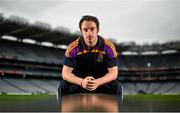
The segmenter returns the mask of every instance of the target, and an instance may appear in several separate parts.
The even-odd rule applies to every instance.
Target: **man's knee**
[[[118,88],[119,86],[121,89],[121,85],[120,81],[116,80],[113,80],[111,83],[113,86]]]
[[[112,82],[112,87],[114,87],[116,91],[116,92],[118,95],[122,95],[122,91],[123,93],[122,89],[123,91],[122,86],[120,82],[121,81],[115,80],[113,81]]]
[[[58,91],[58,93],[62,93],[67,89],[65,88],[69,85],[68,84],[66,81],[62,80],[59,82]]]
[[[67,85],[66,81],[62,80],[60,80],[58,88],[57,98],[60,104],[62,101],[62,96],[63,96],[65,92],[65,87],[66,89]]]
[[[75,92],[80,92],[80,87],[79,86],[68,82],[63,80],[61,80],[58,87],[58,92],[62,94],[62,95],[66,94],[77,93]]]
[[[59,82],[58,91],[62,89],[61,88],[63,87],[63,81],[62,80]]]

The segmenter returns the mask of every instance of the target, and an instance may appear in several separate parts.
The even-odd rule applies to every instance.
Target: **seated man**
[[[58,96],[60,101],[62,100],[62,96],[66,94],[83,93],[100,93],[113,94],[117,95],[118,98],[122,98],[122,90],[120,82],[117,80],[118,74],[118,62],[117,53],[113,43],[106,39],[98,35],[100,29],[99,28],[99,22],[97,18],[93,16],[85,15],[87,16],[83,16],[79,23],[79,27],[82,34],[82,36],[78,38],[69,45],[65,53],[64,63],[62,71],[62,76],[63,80],[61,80],[58,89]]]

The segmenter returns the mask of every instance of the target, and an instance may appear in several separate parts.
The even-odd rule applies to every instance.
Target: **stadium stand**
[[[148,67],[148,63],[150,63],[150,67],[156,68],[161,67],[176,67],[180,66],[179,62],[180,60],[180,53],[172,53],[170,54],[164,54],[148,55],[119,55],[120,63],[122,67],[131,68],[141,68]],[[123,64],[121,64],[121,61],[123,61]]]
[[[0,81],[0,92],[3,93],[8,93],[6,92],[11,93],[22,93],[23,91],[18,88],[17,88],[10,84],[6,82],[7,81],[3,79],[5,78],[1,78]]]
[[[165,82],[158,81],[154,82],[135,82],[123,83],[122,85],[124,89],[124,93],[127,94],[180,94],[179,86],[180,84],[179,82]]]
[[[0,55],[1,57],[5,56],[19,60],[26,61],[38,62],[51,63],[58,64],[62,64],[63,54],[64,56],[64,50],[55,48],[45,47],[35,45],[31,44],[28,44],[16,41],[10,41],[1,39],[0,42]]]
[[[63,60],[65,49],[58,48],[59,45],[67,45],[79,36],[78,34],[74,34],[65,29],[66,28],[59,27],[55,29],[51,29],[50,25],[45,23],[37,22],[30,24],[26,19],[15,16],[10,16],[9,18],[5,18],[0,12],[0,80],[0,93],[3,94],[22,93],[39,94],[41,93],[56,94],[58,85],[61,78],[61,72]],[[137,93],[146,94],[180,94],[180,82],[179,84],[180,76],[180,42],[168,42],[163,44],[145,45],[140,46],[133,43],[128,44],[122,43],[118,44],[114,42],[116,48],[118,52],[119,63],[119,81],[121,81],[125,94],[139,94]],[[23,40],[27,38],[35,40],[35,44],[24,43]],[[4,39],[3,36],[10,36],[18,38],[15,41]],[[51,47],[43,46],[41,42],[50,42],[55,46]],[[134,53],[132,54],[123,54],[127,52]],[[143,54],[148,52],[150,54]]]
[[[58,80],[48,80],[38,79],[30,78],[32,79],[22,78],[7,78],[1,77],[0,80],[0,91],[1,93],[5,93],[9,94],[10,92],[10,94],[17,93],[22,94],[20,93],[26,94],[24,93],[39,94],[45,93],[50,94],[56,94],[57,90],[58,82]]]

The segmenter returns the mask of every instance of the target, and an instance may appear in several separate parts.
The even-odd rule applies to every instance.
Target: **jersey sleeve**
[[[107,62],[107,67],[110,68],[116,66],[120,65],[119,64],[117,54],[117,52],[113,44],[113,43],[108,40],[105,40],[105,49],[107,57],[107,60],[106,64]]]
[[[74,42],[70,44],[66,50],[64,58],[64,63],[63,64],[69,67],[70,67],[74,68],[76,61],[75,63],[75,59],[77,54],[77,47],[78,43],[79,42],[75,41]]]
[[[64,60],[64,65],[65,65],[69,67],[73,68],[75,64],[75,60],[72,58],[67,58],[65,55]]]

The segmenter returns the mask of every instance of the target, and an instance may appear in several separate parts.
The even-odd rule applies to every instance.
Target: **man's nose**
[[[92,36],[90,35],[92,35],[92,31],[90,30],[88,30],[88,35]]]

